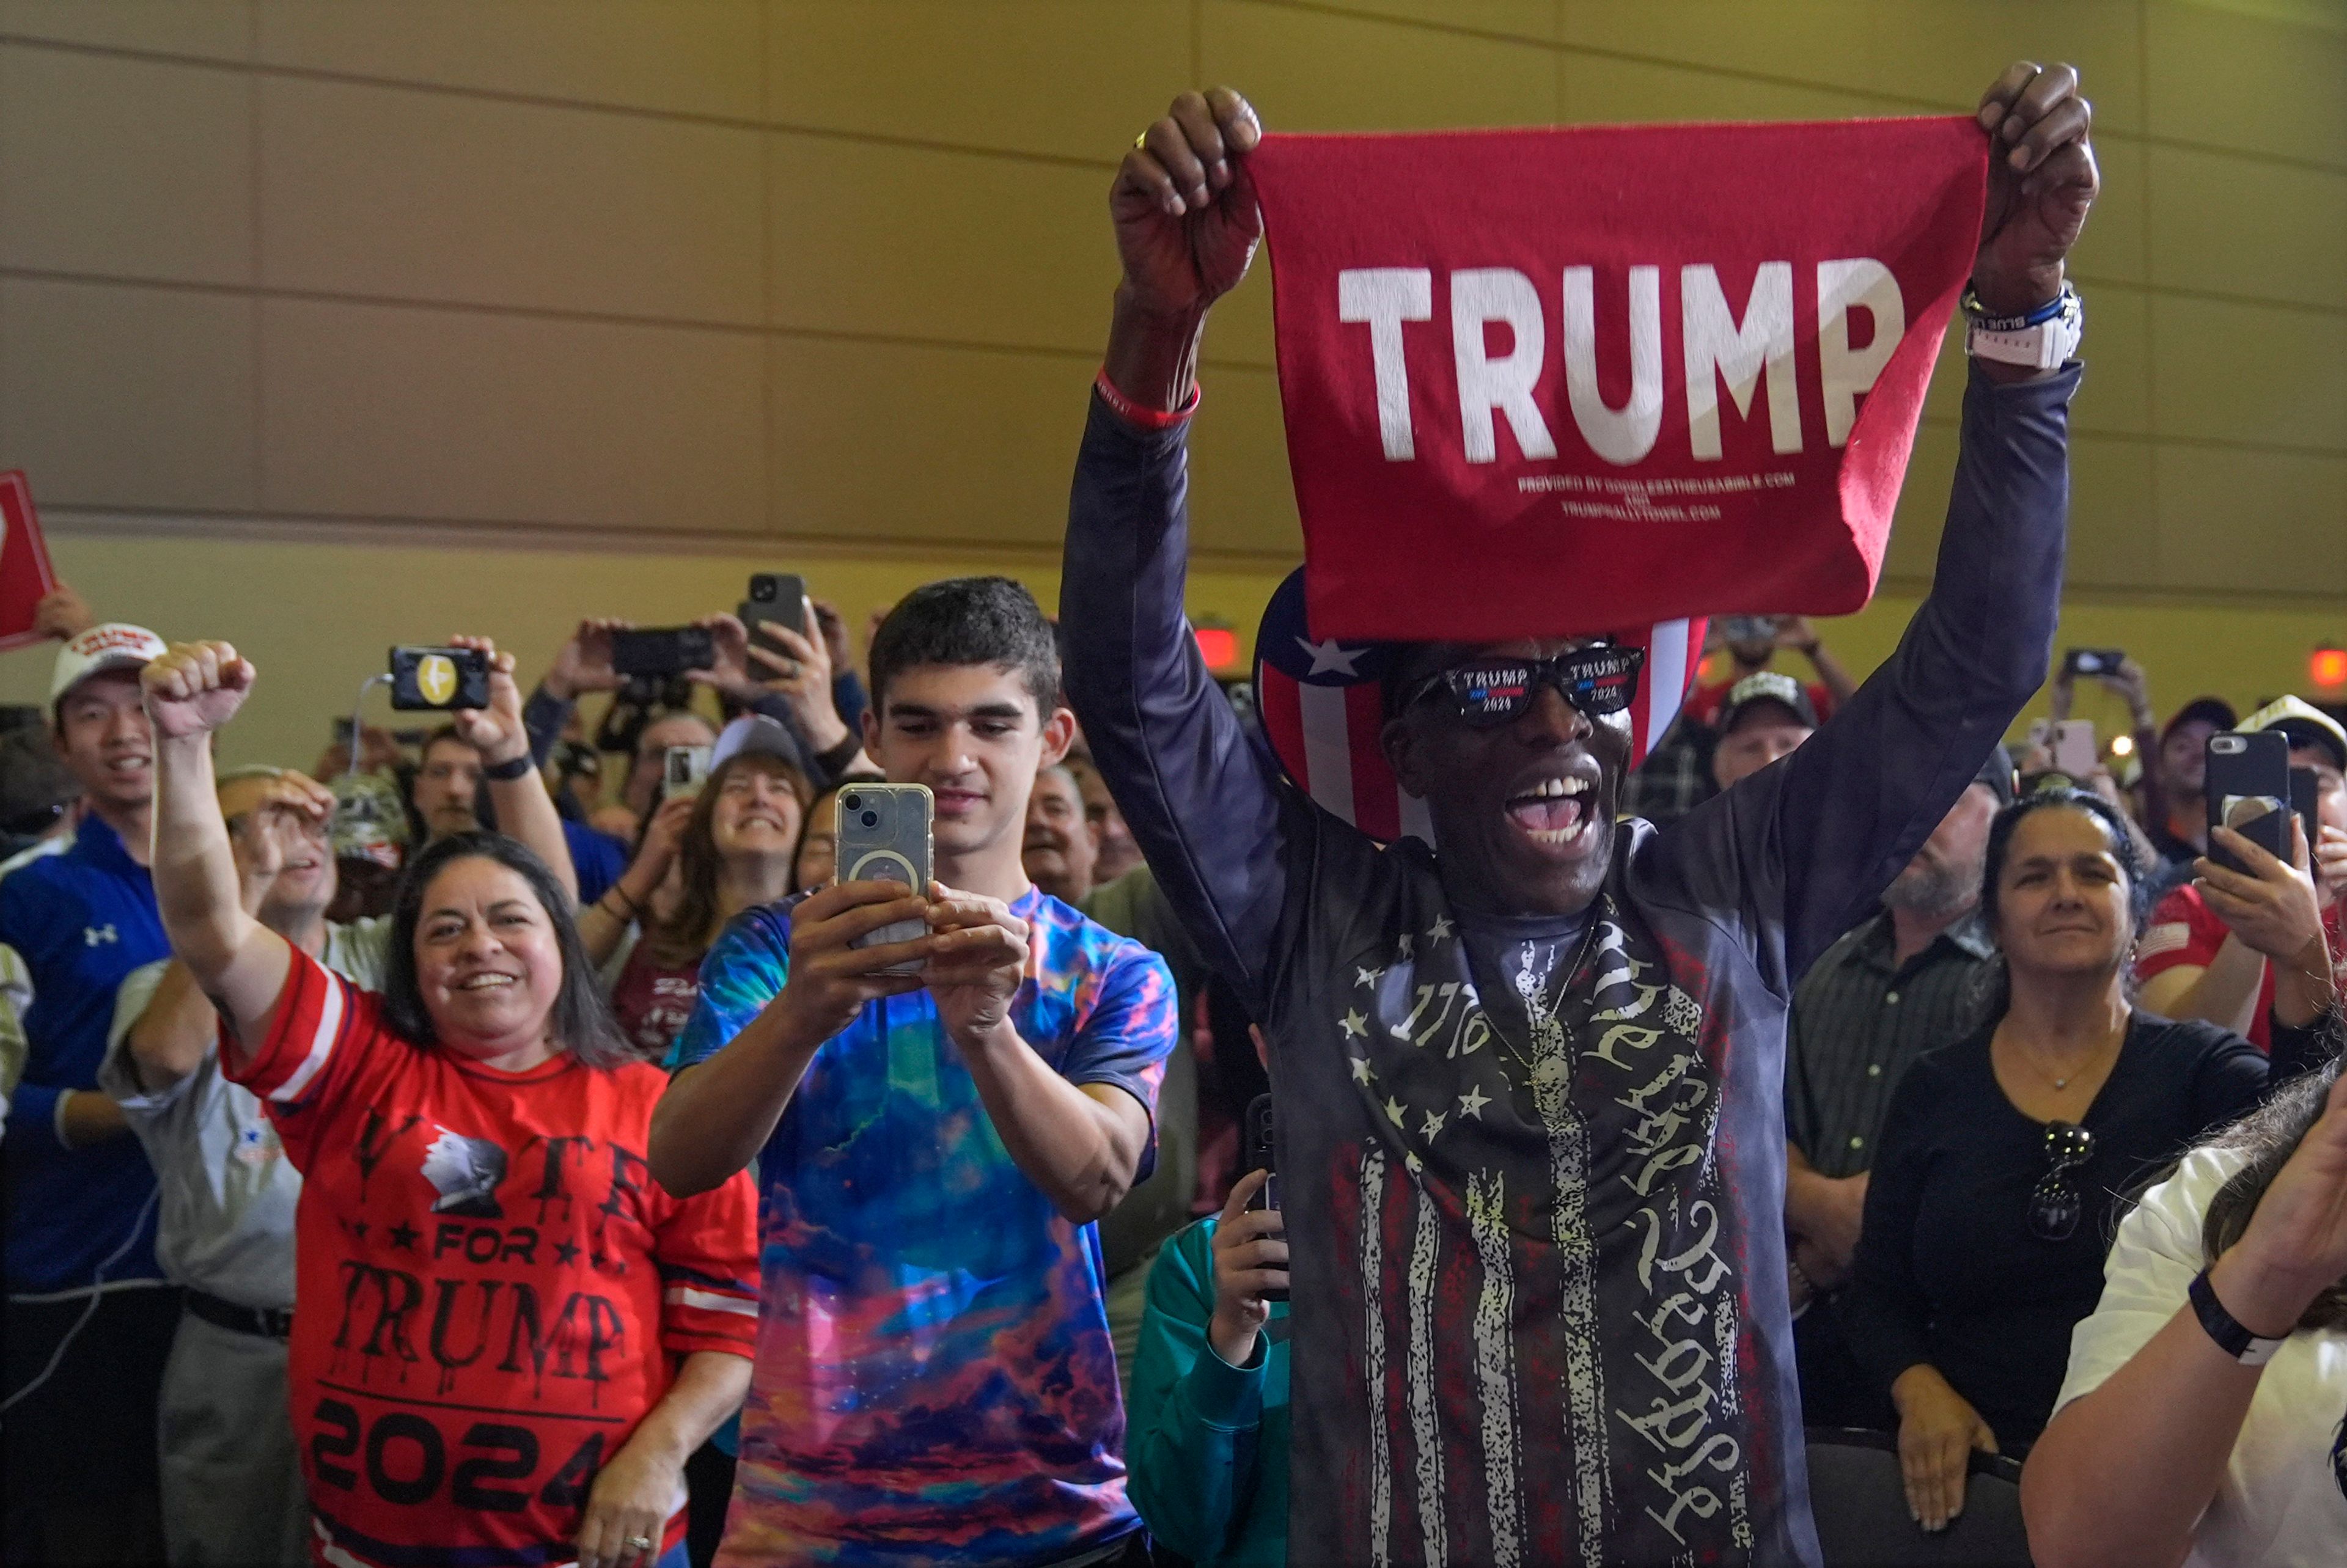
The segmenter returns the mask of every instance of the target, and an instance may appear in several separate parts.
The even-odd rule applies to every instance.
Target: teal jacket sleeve
[[[1151,1269],[1133,1375],[1128,1451],[1130,1497],[1154,1537],[1195,1563],[1212,1563],[1222,1556],[1255,1489],[1266,1347],[1260,1336],[1248,1368],[1232,1368],[1216,1354],[1205,1337],[1214,1302],[1211,1243],[1214,1221],[1210,1217],[1189,1226],[1166,1243]]]

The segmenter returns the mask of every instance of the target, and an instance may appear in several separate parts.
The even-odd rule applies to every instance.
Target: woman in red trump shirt
[[[558,880],[527,848],[493,834],[462,834],[436,842],[410,867],[397,901],[384,995],[359,991],[244,912],[213,787],[210,734],[241,706],[254,672],[225,642],[179,644],[144,671],[157,773],[155,886],[174,950],[224,1009],[224,1071],[262,1099],[304,1185],[296,1218],[297,1282],[288,1379],[313,1512],[316,1560],[341,1568],[465,1568],[578,1563],[584,1568],[683,1564],[683,1461],[743,1401],[756,1323],[753,1191],[745,1175],[691,1200],[674,1200],[651,1180],[642,1153],[663,1075],[631,1057],[600,1000]]]

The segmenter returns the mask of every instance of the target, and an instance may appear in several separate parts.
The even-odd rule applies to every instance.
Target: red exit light
[[[1238,659],[1238,640],[1235,632],[1226,628],[1204,626],[1194,629],[1194,635],[1203,661],[1211,671],[1225,671],[1235,665]]]
[[[2311,682],[2318,688],[2335,688],[2347,685],[2347,649],[2325,645],[2317,648],[2310,656],[2309,671]]]

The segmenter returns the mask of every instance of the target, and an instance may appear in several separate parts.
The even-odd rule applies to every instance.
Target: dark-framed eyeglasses
[[[1531,709],[1542,684],[1553,686],[1574,709],[1594,719],[1624,712],[1635,699],[1645,653],[1643,648],[1592,644],[1543,660],[1479,658],[1452,666],[1427,679],[1410,694],[1405,708],[1439,694],[1456,716],[1473,728],[1496,728],[1512,723]]]
[[[2070,1176],[2091,1160],[2096,1147],[2093,1132],[2077,1123],[2057,1121],[2046,1124],[2043,1144],[2047,1168],[2032,1191],[2027,1216],[2031,1234],[2046,1242],[2064,1242],[2075,1233],[2085,1209],[2085,1194]]]

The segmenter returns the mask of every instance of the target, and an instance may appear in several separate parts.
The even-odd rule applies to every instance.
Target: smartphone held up
[[[488,704],[488,657],[477,650],[456,647],[395,646],[389,651],[387,661],[392,692],[391,705],[396,711],[447,711],[487,708]]]
[[[2250,868],[2214,837],[2215,827],[2229,827],[2286,863],[2291,856],[2290,821],[2293,808],[2288,737],[2277,729],[2250,732],[2221,732],[2209,736],[2206,745],[2206,791],[2210,859],[2228,869],[2246,874]]]
[[[835,798],[837,879],[842,882],[871,880],[903,882],[912,892],[926,896],[934,876],[932,829],[935,799],[928,786],[916,784],[856,783],[843,789]],[[916,940],[928,933],[926,921],[915,919],[891,923],[853,941],[851,947],[865,948]],[[879,972],[914,972],[919,965],[890,966]]]

